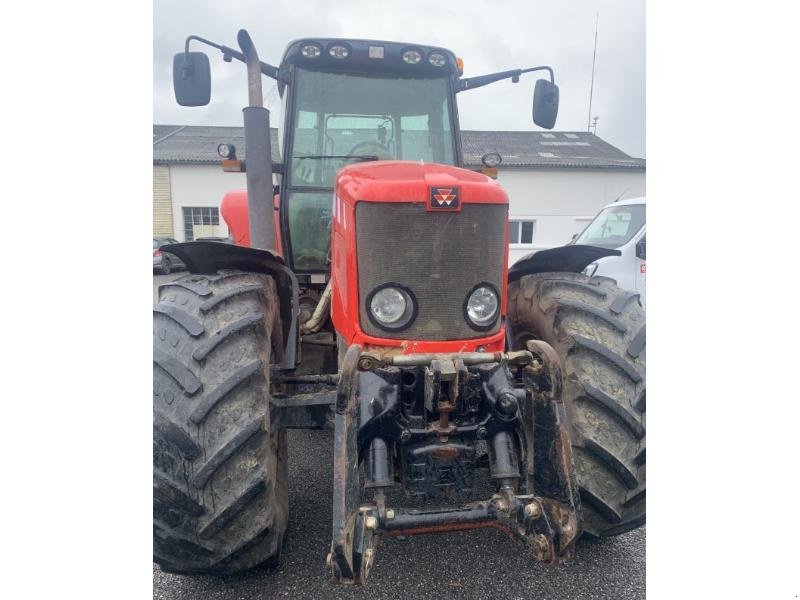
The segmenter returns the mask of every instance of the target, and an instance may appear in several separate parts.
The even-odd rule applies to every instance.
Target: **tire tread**
[[[543,273],[523,277],[517,281],[509,283],[508,314],[515,349],[523,348],[527,339],[540,339],[553,346],[564,364],[564,398],[583,508],[583,529],[586,534],[597,537],[616,535],[645,524],[645,456],[645,315],[636,292],[621,290],[612,279],[572,273]]]
[[[288,502],[286,495],[286,435],[270,428],[268,408],[269,372],[272,333],[279,311],[276,287],[270,276],[228,270],[217,275],[190,275],[160,287],[154,314],[154,472],[153,476],[154,560],[166,571],[187,574],[232,574],[278,558],[287,526]]]

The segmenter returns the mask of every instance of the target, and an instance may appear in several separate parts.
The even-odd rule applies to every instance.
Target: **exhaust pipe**
[[[237,40],[247,64],[249,105],[243,109],[246,161],[246,170],[250,239],[250,247],[280,252],[275,247],[275,238],[271,149],[269,118],[269,112],[263,105],[263,97],[261,79],[261,66],[257,52],[247,31],[243,29],[238,32]]]

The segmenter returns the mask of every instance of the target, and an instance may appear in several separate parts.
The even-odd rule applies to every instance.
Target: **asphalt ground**
[[[289,498],[290,510],[289,533],[281,565],[274,569],[259,568],[234,576],[223,577],[174,575],[162,572],[156,564],[153,570],[154,599],[213,599],[250,600],[269,598],[301,598],[305,599],[350,598],[391,599],[399,598],[430,599],[455,598],[521,600],[530,598],[568,600],[608,598],[637,599],[645,597],[645,527],[614,538],[579,542],[575,560],[551,568],[536,562],[501,533],[492,529],[384,540],[378,545],[374,566],[365,587],[337,586],[329,583],[324,561],[330,545],[333,435],[331,431],[290,430],[289,435]],[[154,277],[154,297],[158,284],[181,277],[182,273]]]

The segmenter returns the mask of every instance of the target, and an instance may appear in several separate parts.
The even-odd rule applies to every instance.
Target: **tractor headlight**
[[[404,329],[413,321],[416,315],[416,305],[414,296],[410,291],[396,284],[384,284],[371,292],[367,299],[368,313],[374,324],[384,329],[395,331]]]
[[[471,291],[466,300],[465,307],[465,311],[468,321],[474,328],[481,329],[487,329],[493,325],[499,312],[499,300],[498,295],[493,286],[485,283],[479,285]]]

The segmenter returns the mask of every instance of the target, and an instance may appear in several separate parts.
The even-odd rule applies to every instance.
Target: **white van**
[[[586,228],[574,238],[573,243],[620,250],[621,255],[601,258],[587,266],[584,273],[590,276],[605,276],[615,279],[620,288],[636,291],[640,294],[642,306],[645,306],[646,250],[646,199],[642,197],[615,202],[604,207]]]

